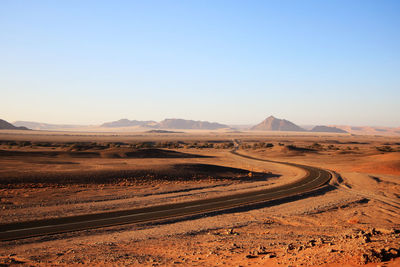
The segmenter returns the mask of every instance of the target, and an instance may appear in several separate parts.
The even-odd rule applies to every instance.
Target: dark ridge
[[[228,143],[233,141],[231,140],[208,140],[205,142],[212,143]]]
[[[187,164],[175,164],[174,167],[175,168],[179,170],[183,170],[187,171],[189,170],[194,172],[197,173],[219,174],[223,173],[244,174],[249,174],[248,170],[230,167],[228,167],[217,165],[205,164],[195,163],[193,164],[189,163]]]
[[[127,152],[125,153],[127,157],[132,158],[212,158],[212,156],[209,156],[194,154],[179,152],[171,150],[167,150],[151,148],[152,149],[139,149],[131,152]]]
[[[146,133],[185,133],[180,131],[175,131],[161,130],[148,130],[150,131],[146,131]]]
[[[129,182],[143,184],[156,181],[197,181],[214,179],[215,180],[221,180],[244,181],[248,182],[255,181],[264,181],[274,177],[281,176],[277,174],[258,172],[253,172],[249,176],[249,171],[242,169],[214,165],[202,164],[176,164],[159,170],[153,169],[131,170],[113,170],[91,171],[56,172],[52,171],[29,173],[18,173],[2,174],[0,177],[0,188],[11,188],[28,185],[32,187],[55,184],[112,184],[122,182]]]
[[[126,152],[127,151],[115,151],[113,150],[101,152],[83,151],[26,151],[4,150],[0,150],[0,157],[60,157],[83,158],[89,158],[112,157],[115,155],[115,158],[212,158],[212,156],[209,156],[194,154],[179,152],[171,150],[167,150],[151,148],[152,149],[137,149]]]
[[[368,142],[361,142],[353,141],[343,142],[335,140],[331,140],[333,141],[329,141],[336,144],[356,144],[360,145],[365,144],[371,144]]]
[[[299,147],[298,147],[294,145],[288,145],[286,146],[289,150],[293,151],[304,152],[317,152],[317,150],[309,148]]]

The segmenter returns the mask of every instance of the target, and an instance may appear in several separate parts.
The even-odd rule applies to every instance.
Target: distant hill
[[[4,129],[17,130],[30,130],[26,127],[19,127],[15,126],[12,124],[4,120],[0,119],[0,129]]]
[[[24,121],[16,121],[12,123],[16,126],[23,127],[25,127],[36,130],[51,130],[64,129],[75,128],[82,127],[78,125],[62,124],[51,124],[38,122]]]
[[[176,131],[160,130],[150,130],[145,132],[150,133],[162,133],[160,134],[167,133],[184,133],[182,132]]]
[[[362,135],[400,135],[400,127],[388,127],[368,126],[358,126],[338,125],[334,125],[331,127],[334,127],[347,131],[348,133]]]
[[[252,127],[251,130],[262,131],[305,131],[304,129],[291,122],[284,119],[279,119],[272,116],[270,116],[260,123]]]
[[[110,122],[104,123],[100,126],[103,127],[123,127],[140,126],[145,127],[147,126],[152,127],[158,124],[154,121],[140,121],[136,120],[120,119],[121,120]]]
[[[228,125],[231,129],[238,130],[238,131],[243,130],[248,130],[254,125],[248,124],[231,124],[229,125]]]
[[[338,127],[326,126],[316,126],[310,130],[312,131],[310,132],[322,132],[339,133],[348,133],[348,132],[342,129],[336,128]]]
[[[225,128],[229,128],[229,126],[222,124],[213,122],[203,121],[186,120],[182,119],[166,119],[162,121],[158,124],[159,129],[160,128],[169,129],[198,129],[213,130]]]

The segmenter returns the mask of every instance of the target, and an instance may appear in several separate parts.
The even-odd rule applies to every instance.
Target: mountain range
[[[157,122],[153,121],[141,121],[135,120],[121,119],[117,121],[103,123],[100,127],[107,127],[111,128],[120,127],[142,126],[143,127],[150,127],[150,128],[157,124]]]
[[[28,128],[23,126],[19,127],[15,126],[12,124],[4,120],[0,119],[0,129],[15,130],[29,130]]]
[[[225,128],[231,128],[227,125],[221,124],[213,122],[203,121],[199,121],[180,119],[165,119],[161,122],[149,121],[140,121],[134,120],[122,119],[117,121],[104,123],[100,127],[109,127],[113,128],[118,127],[126,127],[137,126],[149,128],[162,129],[196,129],[213,130]]]
[[[400,135],[400,127],[395,128],[391,127],[375,127],[367,126],[363,127],[355,126],[331,125],[306,126],[301,127],[287,120],[278,118],[270,116],[255,126],[250,126],[240,125],[240,127],[226,125],[214,122],[189,120],[183,119],[165,119],[159,122],[149,120],[145,121],[122,119],[97,125],[90,126],[86,125],[58,124],[53,124],[25,121],[17,121],[12,124],[0,119],[0,129],[22,129],[45,130],[78,131],[89,131],[93,132],[110,131],[104,129],[109,129],[113,131],[143,131],[147,130],[180,129],[191,130],[189,129],[204,130],[216,130],[220,129],[233,130],[237,129],[241,130],[262,131],[285,131],[308,132],[346,133],[357,134],[393,135]]]
[[[274,116],[270,116],[264,120],[260,123],[250,128],[250,130],[257,131],[289,131],[301,132],[305,132],[309,131],[287,120],[275,118]],[[335,127],[325,126],[316,126],[309,130],[311,132],[319,132],[340,133],[347,133],[347,131]]]
[[[38,122],[24,121],[16,121],[12,124],[18,127],[25,127],[34,130],[53,130],[66,129],[77,128],[82,127],[82,125],[62,124],[51,124]]]

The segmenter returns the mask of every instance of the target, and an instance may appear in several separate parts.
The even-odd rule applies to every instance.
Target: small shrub
[[[376,147],[377,150],[383,152],[394,152],[394,149],[390,146],[382,146],[380,147]]]

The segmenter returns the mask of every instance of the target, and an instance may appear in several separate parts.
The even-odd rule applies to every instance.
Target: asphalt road
[[[273,162],[297,167],[306,170],[307,175],[301,179],[288,184],[273,188],[219,197],[179,203],[161,205],[143,208],[135,208],[127,210],[73,216],[50,219],[4,224],[0,224],[0,241],[6,241],[53,234],[104,227],[126,224],[134,224],[176,218],[205,213],[224,210],[237,207],[266,202],[296,195],[311,191],[326,184],[331,178],[330,172],[314,167],[284,162],[280,162],[265,160],[239,154],[236,149],[231,152],[238,156],[255,160]]]

